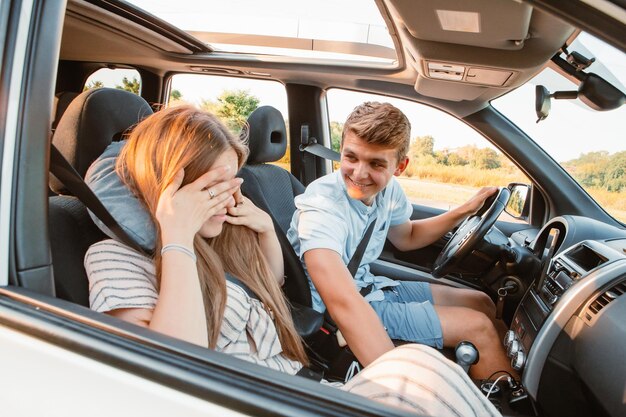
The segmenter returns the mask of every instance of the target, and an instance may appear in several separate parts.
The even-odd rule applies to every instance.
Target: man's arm
[[[333,319],[341,331],[348,344],[361,364],[366,366],[386,352],[393,349],[393,344],[374,310],[356,289],[353,279],[338,253],[329,249],[312,249],[304,253],[304,260],[312,280]]]
[[[437,240],[468,216],[478,211],[486,199],[497,191],[497,187],[482,187],[472,198],[462,205],[454,209],[437,216],[426,219],[409,221],[389,228],[388,238],[393,244],[397,248],[402,251],[418,249],[429,245]]]

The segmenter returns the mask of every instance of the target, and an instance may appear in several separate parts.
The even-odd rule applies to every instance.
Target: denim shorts
[[[391,339],[395,339],[423,344],[435,347],[439,349],[443,348],[443,339],[440,321],[434,309],[430,284],[423,282],[412,282],[402,281],[399,286],[385,288],[384,292],[385,300],[381,301],[373,301],[369,303],[379,316]]]

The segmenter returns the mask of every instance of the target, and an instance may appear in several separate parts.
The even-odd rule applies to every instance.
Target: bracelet
[[[161,255],[162,255],[166,252],[172,250],[184,253],[193,259],[194,263],[197,262],[197,257],[195,253],[193,251],[186,247],[182,245],[176,244],[168,244],[164,246],[163,246],[161,250]]]

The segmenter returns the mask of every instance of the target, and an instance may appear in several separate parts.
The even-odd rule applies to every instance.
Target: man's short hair
[[[392,149],[396,149],[398,162],[405,158],[408,152],[410,143],[410,123],[405,115],[397,108],[389,103],[371,102],[365,102],[354,109],[347,119],[344,125],[342,135],[342,145],[347,132],[351,132],[358,137],[368,143]]]

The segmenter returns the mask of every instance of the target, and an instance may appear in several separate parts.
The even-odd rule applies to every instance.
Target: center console
[[[623,267],[624,254],[612,248],[610,241],[583,241],[555,255],[553,254],[558,236],[557,232],[553,237],[551,246],[549,237],[543,248],[543,260],[540,272],[518,306],[509,330],[503,340],[512,365],[521,375],[523,386],[531,397],[536,399],[542,374],[547,358],[557,339],[573,316],[583,316],[591,299],[618,275]],[[623,262],[614,262],[620,258]]]
[[[523,370],[532,346],[546,319],[557,305],[565,293],[578,281],[595,268],[607,262],[608,257],[602,254],[593,242],[584,242],[573,247],[554,257],[552,255],[558,232],[552,239],[551,249],[547,249],[541,274],[531,287],[520,304],[512,321],[511,328],[506,335],[504,341],[508,354],[512,361],[512,367],[518,371]]]

